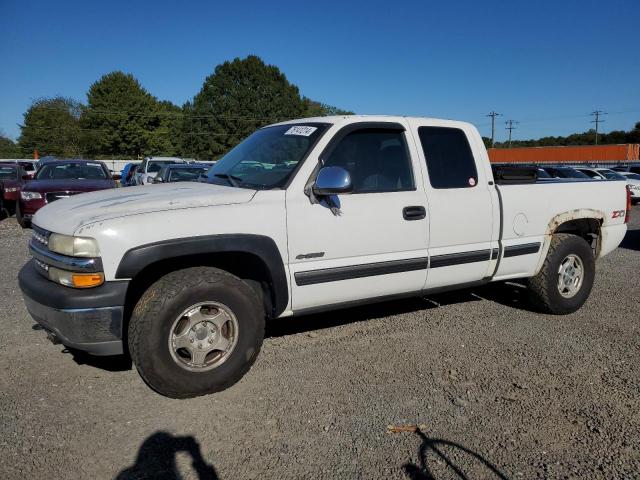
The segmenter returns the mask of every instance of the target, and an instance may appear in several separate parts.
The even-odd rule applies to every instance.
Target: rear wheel
[[[20,209],[20,205],[19,202],[16,202],[16,219],[19,224],[22,228],[28,228],[32,225],[31,224],[30,220],[24,219],[24,218]]]
[[[529,289],[530,297],[535,306],[545,313],[558,314],[567,314],[577,311],[586,301],[592,288],[595,275],[595,261],[592,249],[584,239],[575,235],[565,234],[555,234],[552,238],[548,253],[540,272],[529,280]]]
[[[133,312],[129,326],[129,348],[133,361],[142,377],[153,389],[166,396],[174,398],[188,398],[226,389],[238,381],[249,369],[255,360],[262,344],[264,333],[264,312],[257,296],[252,288],[242,280],[224,271],[209,267],[195,267],[169,273],[152,285],[139,300]]]

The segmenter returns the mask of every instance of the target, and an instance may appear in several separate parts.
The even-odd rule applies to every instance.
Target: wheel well
[[[553,233],[565,233],[579,236],[585,240],[591,247],[594,252],[594,255],[597,256],[600,244],[601,220],[593,218],[579,218],[566,221],[557,226]]]
[[[240,252],[220,252],[222,253],[198,254],[165,259],[152,263],[139,272],[131,281],[126,294],[124,318],[127,323],[136,304],[145,291],[156,281],[163,276],[173,271],[196,266],[210,266],[224,270],[243,280],[253,288],[261,299],[266,316],[271,317],[273,313],[273,307],[275,303],[273,281],[270,273],[265,263],[257,256],[250,253]],[[122,330],[126,333],[126,324]]]

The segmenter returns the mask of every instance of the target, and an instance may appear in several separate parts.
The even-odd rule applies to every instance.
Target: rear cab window
[[[478,182],[478,176],[475,159],[465,132],[459,128],[422,126],[418,128],[418,134],[425,158],[430,184],[435,189],[474,188]]]

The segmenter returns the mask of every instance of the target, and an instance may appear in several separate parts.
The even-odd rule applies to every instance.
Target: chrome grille
[[[38,244],[43,246],[48,247],[48,240],[50,233],[48,231],[36,226],[32,224],[33,233],[32,234],[32,240]]]

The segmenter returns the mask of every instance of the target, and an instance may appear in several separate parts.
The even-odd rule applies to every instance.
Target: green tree
[[[189,119],[185,123],[183,133],[190,138],[185,143],[185,153],[199,158],[216,158],[227,151],[256,129],[270,123],[302,116],[305,110],[305,104],[301,98],[297,87],[288,82],[284,74],[275,66],[267,65],[258,57],[253,55],[242,59],[237,58],[217,66],[213,74],[206,78],[201,90],[187,108]]]
[[[337,107],[316,101],[310,99],[306,97],[303,97],[304,111],[302,115],[304,117],[315,117],[335,115],[352,115],[353,112],[341,109]]]
[[[0,133],[0,157],[5,159],[10,158],[22,158],[23,154],[18,144],[8,137],[1,132]]]
[[[53,98],[41,98],[34,101],[24,115],[24,122],[21,126],[21,135],[19,139],[19,144],[24,156],[30,157],[36,149],[41,156],[50,155],[60,157],[77,157],[81,155],[82,132],[79,121],[83,108],[82,104],[73,99],[58,96]]]
[[[131,74],[116,71],[105,75],[91,86],[87,95],[87,108],[82,117],[81,126],[88,131],[86,147],[88,153],[94,156],[140,156],[157,153],[150,151],[150,146],[157,147],[161,142],[157,141],[162,134],[154,136],[153,132],[161,125],[162,109],[155,97],[148,93]]]
[[[168,101],[159,101],[156,107],[157,123],[154,129],[150,131],[148,139],[147,149],[150,155],[163,156],[177,156],[182,155],[182,135],[183,113],[181,108]]]

